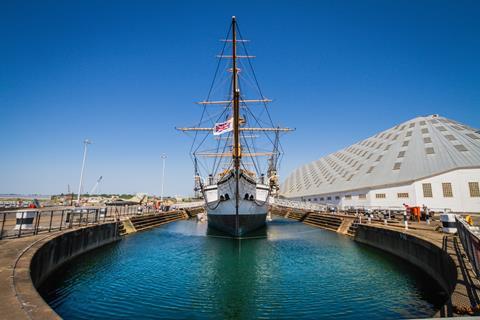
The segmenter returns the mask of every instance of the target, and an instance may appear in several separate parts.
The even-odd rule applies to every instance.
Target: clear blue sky
[[[271,104],[273,119],[283,125],[297,128],[296,132],[284,138],[283,145],[286,152],[281,168],[283,179],[296,166],[323,156],[415,116],[435,113],[480,128],[480,1],[414,1],[183,1],[6,1],[0,3],[0,193],[65,193],[69,183],[75,191],[78,186],[84,137],[93,140],[87,161],[85,187],[87,192],[101,174],[104,178],[100,191],[109,193],[138,192],[160,193],[161,177],[161,152],[168,153],[165,194],[191,194],[193,170],[188,153],[191,139],[174,130],[175,126],[192,124],[200,118],[200,108],[192,102],[205,99],[214,70],[218,51],[232,15],[236,15],[245,38],[251,39],[249,51],[257,56],[254,65],[265,95],[276,100]]]

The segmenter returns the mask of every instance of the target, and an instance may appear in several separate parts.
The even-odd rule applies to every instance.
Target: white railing
[[[200,207],[204,205],[206,203],[203,201],[195,201],[197,202],[193,202],[177,203],[172,205],[171,207],[174,209],[182,209],[189,208]]]
[[[298,201],[286,199],[282,199],[270,197],[269,203],[272,204],[285,207],[292,208],[308,210],[321,211],[325,211],[327,206],[320,204],[304,201]]]

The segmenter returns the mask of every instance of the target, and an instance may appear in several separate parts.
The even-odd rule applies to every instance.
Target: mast
[[[235,234],[238,235],[239,233],[239,189],[240,167],[241,150],[239,138],[239,96],[240,94],[237,81],[236,50],[236,20],[234,15],[232,18],[232,71],[233,109],[233,127],[234,135],[233,158],[235,174],[235,181],[236,185],[235,196]]]

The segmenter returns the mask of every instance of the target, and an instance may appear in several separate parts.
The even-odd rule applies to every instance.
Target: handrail
[[[61,207],[29,208],[0,211],[0,239],[15,238],[62,230],[113,221],[119,221],[132,216],[147,214],[158,212],[153,206],[141,205],[131,205],[129,206],[102,206],[80,207],[65,206]]]

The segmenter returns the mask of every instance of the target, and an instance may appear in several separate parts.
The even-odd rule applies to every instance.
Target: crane
[[[90,195],[94,193],[97,188],[103,177],[101,175],[97,180],[94,186],[89,193]]]

